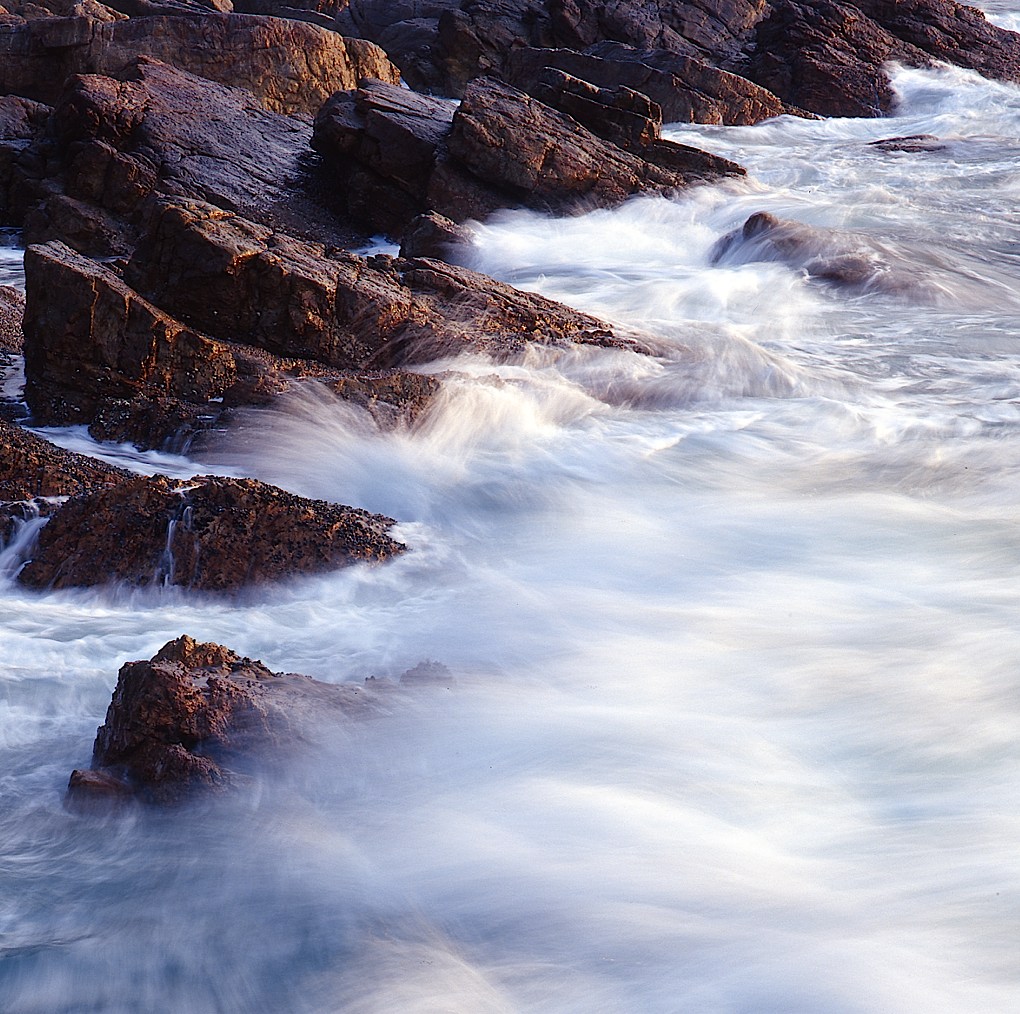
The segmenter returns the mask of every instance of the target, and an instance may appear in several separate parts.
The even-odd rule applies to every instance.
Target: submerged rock
[[[920,293],[924,287],[923,277],[905,267],[899,268],[878,247],[847,235],[811,227],[799,222],[780,219],[767,212],[759,212],[750,216],[741,227],[722,237],[711,251],[712,263],[737,264],[764,261],[779,262],[805,272],[808,276],[849,289],[865,290],[869,289],[899,294]]]
[[[364,562],[378,562],[402,553],[406,548],[388,535],[393,519],[345,506],[303,498],[256,480],[201,476],[185,482],[158,476],[130,478],[113,487],[73,498],[61,508],[40,532],[38,544],[18,578],[23,584],[37,589],[91,586],[120,581],[134,586],[177,585],[197,590],[228,592],[252,585]]]
[[[908,153],[937,152],[947,150],[947,145],[934,135],[926,134],[918,134],[885,138],[869,143],[869,146],[888,153],[900,152]]]
[[[201,793],[223,790],[260,765],[288,759],[338,722],[379,713],[400,685],[393,681],[371,679],[362,684],[327,684],[302,675],[272,672],[260,662],[243,658],[223,646],[183,636],[165,645],[150,661],[128,662],[122,667],[106,718],[96,735],[91,770],[72,772],[68,797],[75,802],[130,792],[147,801],[162,804],[177,803]],[[449,687],[450,673],[438,663],[423,663],[405,675],[403,683],[415,686]]]

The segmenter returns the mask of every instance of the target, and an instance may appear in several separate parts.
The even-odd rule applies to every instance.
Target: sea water
[[[1020,90],[959,70],[898,71],[898,112],[886,121],[778,119],[752,128],[682,126],[669,135],[742,162],[749,177],[565,219],[514,211],[474,227],[469,265],[653,336],[658,354],[535,347],[514,363],[458,358],[439,400],[416,426],[381,433],[365,414],[308,387],[275,409],[255,411],[187,459],[95,445],[75,430],[56,437],[144,471],[246,473],[294,490],[391,514],[411,552],[379,568],[355,568],[222,599],[173,590],[27,593],[6,579],[0,589],[0,1010],[14,1014],[73,1012],[577,1012],[834,1012],[1011,1012],[1020,996],[1020,869],[1015,859],[1020,830],[1020,514],[1016,505],[1020,447]],[[86,764],[120,666],[183,633],[223,643],[270,666],[335,681],[394,676],[424,658],[446,663],[457,683],[370,722],[343,724],[303,767],[260,779],[232,798],[169,811],[80,816],[62,805],[68,772]],[[874,258],[877,275],[909,283],[838,288],[783,260],[712,260],[717,241],[758,210],[796,221]],[[887,152],[869,142],[902,134],[936,134],[939,150]]]

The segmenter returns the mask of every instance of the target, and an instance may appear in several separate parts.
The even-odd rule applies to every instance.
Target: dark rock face
[[[463,350],[477,350],[501,357],[517,353],[530,341],[629,344],[600,321],[533,294],[525,293],[466,269],[429,260],[403,260],[382,255],[366,258],[344,252],[331,253],[207,206],[164,206],[149,237],[142,243],[128,267],[127,278],[158,305],[197,328],[231,339],[243,336],[279,355],[305,357],[342,370],[388,367],[425,362]]]
[[[721,123],[735,125],[751,124],[785,113],[808,114],[783,102],[765,88],[734,73],[712,66],[703,60],[665,50],[641,50],[616,42],[604,41],[582,51],[560,48],[551,49],[517,48],[508,53],[502,76],[511,84],[545,101],[550,101],[538,90],[544,69],[553,68],[597,86],[609,88],[624,86],[647,96],[660,107],[663,122]]]
[[[146,16],[104,21],[84,16],[27,21],[0,34],[0,91],[52,104],[58,99],[65,79],[72,74],[97,74],[117,78],[132,77],[134,61],[141,56],[170,64],[183,71],[205,79],[246,89],[268,110],[286,114],[311,114],[336,90],[355,87],[361,78],[369,76],[397,83],[400,75],[379,47],[363,39],[347,39],[326,29],[300,21],[227,14],[208,10],[197,15],[181,12],[179,16]],[[147,14],[164,13],[156,8]]]
[[[305,243],[207,204],[161,203],[152,215],[151,226],[127,267],[127,283],[111,269],[56,243],[30,247],[26,257],[27,299],[25,322],[26,400],[40,424],[87,424],[100,439],[129,439],[144,446],[158,446],[173,434],[185,435],[215,419],[223,407],[265,403],[297,377],[309,377],[351,388],[345,373],[422,363],[470,349],[501,357],[518,354],[529,341],[633,345],[598,320],[464,269],[425,259],[366,258]],[[390,400],[378,384],[374,402]],[[406,398],[392,391],[399,412]]]
[[[128,288],[112,271],[56,242],[29,248],[26,254],[25,396],[37,422],[45,425],[90,424],[111,404],[126,404],[141,398],[189,416],[186,404],[195,409],[227,391],[238,379],[238,364],[230,349],[179,324]]]
[[[469,85],[456,112],[448,103],[407,93],[379,82],[367,82],[354,93],[342,93],[330,99],[317,116],[313,145],[329,159],[346,191],[349,212],[381,230],[397,235],[417,214],[433,211],[456,222],[486,215],[501,207],[521,205],[560,212],[615,203],[644,190],[668,190],[699,181],[744,173],[736,164],[698,150],[658,140],[662,114],[645,96],[596,88],[568,77],[554,85],[559,101],[582,115],[587,123],[627,143],[626,150],[592,132],[575,119],[499,81],[478,78]]]
[[[305,499],[255,480],[200,477],[184,482],[159,476],[130,478],[115,486],[72,499],[42,529],[36,550],[18,578],[30,588],[86,587],[118,580],[137,586],[165,584],[218,592],[362,562],[382,561],[405,549],[386,534],[393,519],[338,505]]]
[[[260,662],[243,658],[223,646],[182,637],[165,645],[151,660],[124,664],[103,725],[97,731],[91,770],[72,772],[68,796],[73,802],[133,793],[146,802],[176,804],[199,794],[224,790],[257,764],[284,760],[315,739],[317,729],[379,712],[389,698],[400,690],[395,682],[371,679],[363,684],[327,684],[302,675],[272,672]],[[438,663],[424,663],[408,673],[400,684],[437,688],[450,686],[449,672]]]
[[[451,254],[459,247],[470,244],[470,234],[468,230],[449,219],[434,212],[429,212],[412,219],[401,239],[400,254],[401,258],[417,258],[422,257],[443,260],[451,260]]]
[[[889,108],[891,93],[882,66],[892,59],[921,67],[936,58],[1004,80],[1020,80],[1020,37],[988,23],[980,12],[948,0],[776,0],[609,0],[427,0],[394,4],[384,0],[352,0],[337,19],[342,32],[375,40],[384,46],[413,88],[460,96],[472,79],[483,75],[498,77],[530,90],[540,60],[601,87],[624,84],[661,103],[666,121],[742,123],[800,109],[827,115],[877,115]],[[617,61],[634,61],[634,68],[625,72]],[[599,68],[593,60],[610,60],[614,66]]]
[[[897,152],[910,153],[933,152],[943,151],[947,149],[947,145],[934,135],[924,134],[892,137],[870,142],[869,146],[888,153]]]

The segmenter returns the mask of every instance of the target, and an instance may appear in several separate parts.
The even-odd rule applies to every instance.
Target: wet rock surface
[[[25,297],[21,291],[10,286],[0,285],[0,366],[4,361],[3,357],[20,353],[23,345],[23,336],[22,325],[24,313]]]
[[[722,237],[716,244],[711,254],[714,264],[738,264],[759,261],[776,261],[803,272],[809,277],[850,290],[870,290],[903,295],[922,291],[926,282],[925,275],[920,270],[901,264],[874,244],[835,231],[815,228],[796,221],[780,219],[767,212],[759,212],[750,216],[741,227]]]
[[[370,227],[400,235],[419,214],[432,212],[456,222],[485,217],[501,207],[525,206],[560,213],[614,204],[642,191],[668,191],[702,181],[743,174],[743,169],[729,161],[696,149],[660,141],[661,111],[641,93],[597,88],[563,75],[542,93],[566,110],[562,112],[500,81],[480,77],[469,84],[457,109],[448,102],[414,94],[380,82],[365,82],[358,90],[333,96],[317,115],[313,144],[336,171],[338,185],[344,189],[348,212]]]
[[[103,725],[97,731],[91,769],[72,772],[68,796],[76,803],[129,795],[157,804],[175,804],[204,793],[222,791],[259,766],[292,758],[337,724],[383,712],[404,689],[450,687],[450,672],[439,663],[425,661],[406,673],[399,682],[372,678],[362,683],[329,684],[298,674],[272,672],[259,661],[243,658],[223,646],[181,637],[167,644],[149,660],[124,664]]]
[[[130,475],[124,470],[104,463],[90,457],[61,449],[35,434],[0,418],[0,501],[23,501],[41,497],[65,497],[85,494],[110,487],[123,481]]]
[[[26,586],[42,589],[91,586],[118,581],[136,586],[177,585],[197,590],[227,592],[253,585],[363,562],[380,562],[404,551],[405,547],[386,534],[394,520],[350,507],[302,498],[256,480],[204,476],[185,481],[156,476],[129,478],[113,487],[73,498],[59,510],[40,532],[38,544],[18,578]]]
[[[352,0],[336,19],[342,32],[379,41],[413,87],[458,97],[476,76],[495,76],[527,88],[521,66],[537,59],[526,51],[572,50],[569,66],[556,56],[554,65],[599,86],[626,84],[666,106],[667,91],[678,105],[665,111],[666,120],[692,119],[702,122],[753,122],[784,107],[828,115],[878,115],[889,108],[891,93],[883,65],[894,59],[919,67],[938,59],[1005,80],[1019,80],[1020,37],[989,23],[980,12],[948,0],[860,0],[851,4],[824,0],[701,0],[697,3],[618,0],[608,3],[591,0],[437,0],[427,3],[392,4],[385,0]],[[633,77],[610,77],[606,70],[580,69],[579,58],[608,56],[615,59],[628,49],[638,64],[673,76],[677,86],[646,72],[646,89]]]

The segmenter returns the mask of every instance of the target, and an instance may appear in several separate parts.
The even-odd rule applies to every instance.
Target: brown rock
[[[244,337],[282,356],[302,356],[343,370],[388,367],[425,362],[468,349],[502,357],[520,352],[529,341],[552,343],[573,342],[631,346],[631,342],[595,319],[533,294],[525,293],[469,270],[430,260],[403,260],[380,255],[366,258],[343,252],[328,254],[321,246],[300,242],[208,205],[162,205],[151,234],[139,247],[129,266],[127,278],[159,306],[197,328],[228,338]]]
[[[507,85],[484,79],[471,82],[455,115],[448,143],[449,154],[477,177],[529,206],[551,209],[610,204],[644,190],[680,188],[696,180],[743,174],[743,169],[728,161],[705,153],[690,159],[686,171],[678,166],[661,167],[603,141],[575,121]],[[438,205],[436,210],[456,220],[457,214]]]
[[[467,229],[433,211],[413,218],[401,239],[400,254],[401,258],[417,258],[421,257],[448,260],[456,249],[470,244],[471,236]]]
[[[349,39],[307,22],[206,11],[197,15],[184,12],[177,16],[146,16],[104,21],[81,17],[33,21],[0,35],[0,91],[52,103],[58,98],[65,79],[71,74],[98,74],[122,79],[133,76],[135,61],[140,57],[161,61],[195,76],[248,90],[268,110],[285,114],[312,114],[334,92],[355,87],[361,78],[370,76],[397,83],[400,75],[379,47],[363,39]],[[147,15],[164,13],[153,4]]]
[[[521,205],[561,212],[618,202],[639,191],[683,187],[691,182],[744,173],[735,163],[687,147],[664,161],[640,147],[628,152],[598,137],[574,119],[503,83],[479,78],[470,84],[456,113],[448,103],[367,81],[355,92],[332,97],[317,117],[313,144],[337,171],[349,213],[390,234],[399,234],[420,213],[431,210],[456,222],[487,215],[498,208]],[[621,119],[620,103],[646,112],[635,134],[654,138],[661,120],[647,99],[628,92],[609,96],[580,82],[571,86],[575,112],[585,100],[595,120]]]
[[[24,314],[25,298],[23,292],[11,286],[0,285],[0,358],[4,354],[20,354],[23,344],[22,322]]]
[[[237,363],[230,349],[179,324],[133,292],[111,270],[78,254],[59,242],[30,247],[26,253],[25,396],[37,422],[46,425],[92,423],[101,405],[110,400],[130,401],[140,395],[155,394],[197,405],[222,395],[237,379]]]
[[[41,497],[61,497],[82,495],[114,486],[128,477],[129,473],[86,456],[64,450],[14,424],[0,419],[0,501],[23,501]]]
[[[58,507],[57,498],[80,495],[115,485],[129,476],[127,472],[85,456],[66,451],[0,417],[0,546],[9,542],[22,522],[52,514]]]
[[[18,579],[33,588],[86,587],[118,580],[133,585],[179,585],[193,589],[219,592],[368,561],[381,561],[405,549],[386,534],[392,519],[343,506],[305,499],[255,480],[204,476],[184,482],[158,477],[133,477],[112,488],[70,499],[42,529],[36,550]]]
[[[580,66],[576,57],[549,56],[552,65],[601,87],[628,86],[662,104],[666,121],[751,122],[797,107],[816,113],[840,115],[875,115],[889,108],[890,90],[882,65],[891,59],[922,67],[933,58],[975,69],[990,77],[1018,81],[1019,36],[988,23],[979,11],[948,0],[857,0],[841,4],[832,0],[653,0],[469,0],[437,0],[427,3],[393,3],[388,0],[351,0],[337,20],[342,31],[375,40],[385,48],[413,88],[460,96],[471,80],[483,75],[501,77],[528,91],[538,72],[513,66],[541,59],[535,50],[567,50],[612,61],[634,59],[645,67],[643,84],[618,64],[611,70]]]
[[[103,725],[98,729],[93,756],[95,771],[86,773],[89,780],[128,784],[143,800],[163,804],[178,803],[198,793],[223,790],[256,765],[283,760],[314,738],[318,730],[344,720],[377,712],[391,687],[388,681],[373,681],[366,686],[326,684],[301,675],[273,673],[260,662],[241,657],[217,644],[200,644],[186,635],[164,646],[151,660],[124,664]]]
[[[624,86],[647,96],[660,107],[663,122],[721,123],[735,125],[751,124],[786,113],[808,115],[785,103],[766,89],[738,75],[711,65],[704,60],[664,50],[639,50],[621,43],[604,41],[585,50],[516,48],[507,55],[503,76],[509,83],[547,102],[536,86],[546,68],[557,69],[597,86],[608,88]]]
[[[904,265],[898,265],[880,250],[863,239],[827,230],[813,228],[798,222],[779,219],[765,211],[749,216],[742,227],[721,238],[711,255],[715,263],[745,263],[757,261],[774,261],[784,263],[814,279],[857,290],[875,290],[899,294],[923,293],[927,283],[923,274]]]
[[[441,382],[437,377],[403,371],[391,370],[374,372],[363,372],[342,377],[329,385],[330,389],[346,400],[365,408],[381,426],[392,426],[399,422],[412,423],[423,413],[441,388]]]

